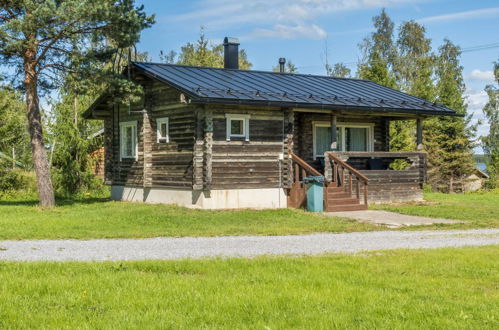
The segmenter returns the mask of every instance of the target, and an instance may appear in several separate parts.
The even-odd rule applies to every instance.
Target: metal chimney
[[[279,57],[279,71],[280,73],[284,73],[285,71],[285,67],[286,59],[281,57],[280,59]]]
[[[239,69],[239,62],[238,58],[239,52],[239,40],[236,38],[229,37],[225,37],[224,40],[224,68],[229,69]]]

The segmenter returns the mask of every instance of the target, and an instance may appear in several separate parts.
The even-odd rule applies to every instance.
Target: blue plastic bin
[[[324,177],[320,176],[314,176],[310,177],[305,177],[303,181],[307,186],[307,210],[311,212],[323,212],[324,209],[323,204],[323,195],[324,195],[323,191]]]

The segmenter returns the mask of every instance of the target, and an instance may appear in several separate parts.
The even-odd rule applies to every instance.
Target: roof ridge
[[[372,81],[365,79],[356,78],[336,77],[324,75],[320,75],[312,74],[279,72],[259,70],[237,69],[220,68],[216,67],[198,66],[193,65],[173,64],[166,63],[150,62],[132,61],[132,64],[142,64],[157,65],[161,65],[175,67],[183,67],[203,69],[219,70],[224,71],[237,71],[257,73],[274,74],[297,76],[315,77],[328,79],[343,80],[350,80],[357,81],[372,82]]]

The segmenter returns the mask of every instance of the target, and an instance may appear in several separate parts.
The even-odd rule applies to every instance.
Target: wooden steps
[[[346,211],[365,210],[367,209],[367,205],[361,203],[358,197],[353,197],[350,193],[346,191],[344,187],[337,187],[332,185],[325,188],[325,211],[330,212]]]
[[[348,211],[367,210],[367,206],[363,204],[354,204],[352,205],[342,205],[328,206],[327,210],[325,211],[330,212]]]

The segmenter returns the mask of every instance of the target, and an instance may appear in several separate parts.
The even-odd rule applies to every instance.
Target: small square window
[[[244,136],[244,120],[233,119],[229,122],[231,122],[231,128],[230,135],[233,136]]]
[[[229,141],[233,138],[243,138],[247,141],[249,141],[249,115],[235,115],[230,114],[226,115],[226,121],[227,128],[227,141]]]
[[[166,118],[161,118],[157,119],[157,142],[160,143],[168,143],[169,141],[169,131],[168,118],[164,117]]]

